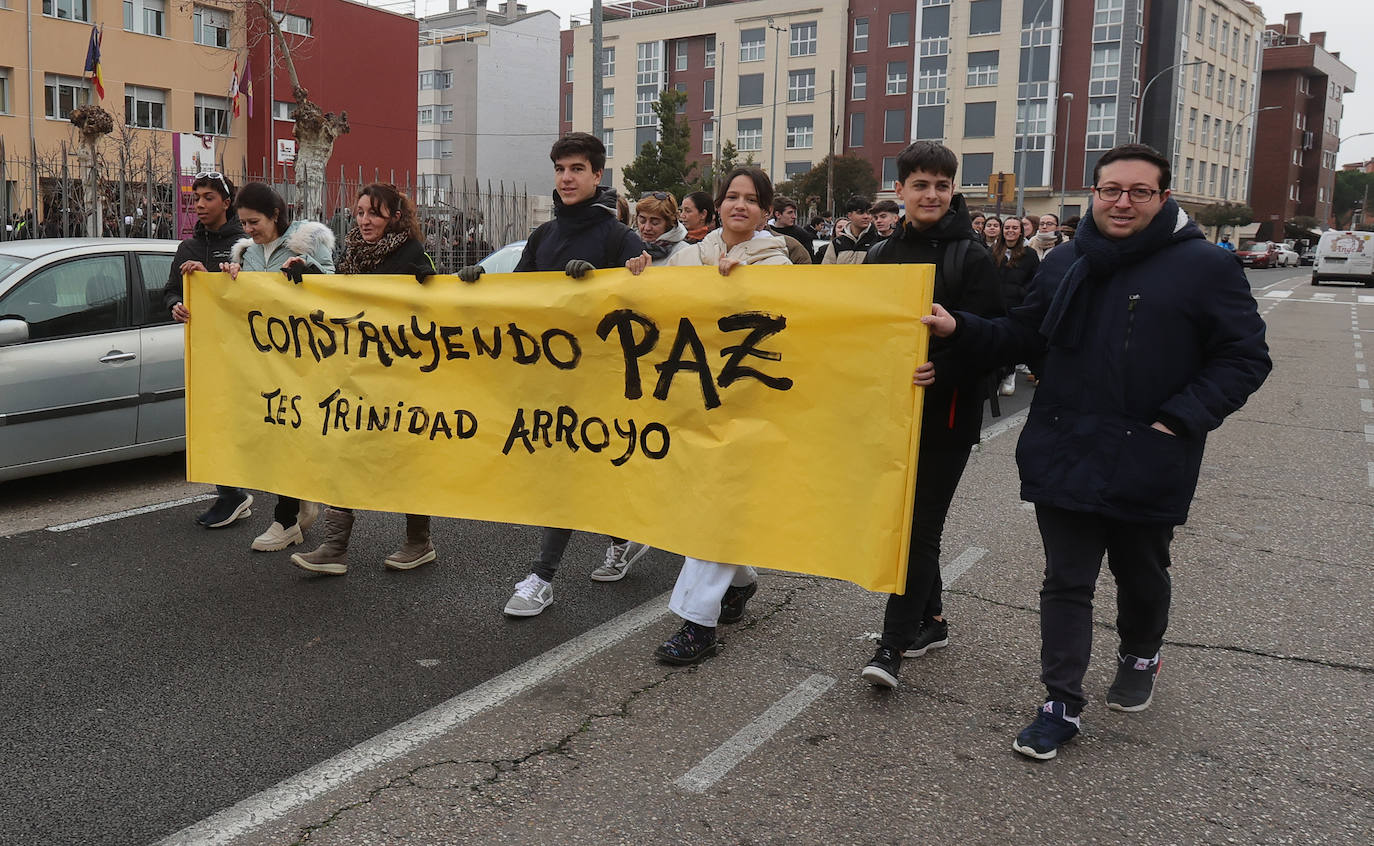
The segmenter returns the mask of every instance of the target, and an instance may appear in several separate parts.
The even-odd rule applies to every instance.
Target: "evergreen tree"
[[[678,114],[678,107],[686,101],[687,95],[674,89],[665,89],[653,107],[659,121],[659,141],[645,143],[634,160],[624,168],[622,175],[625,187],[630,197],[637,197],[652,191],[664,191],[679,198],[690,191],[692,174],[698,165],[687,162],[691,149],[690,125],[686,119]]]
[[[861,196],[872,199],[880,188],[879,181],[870,164],[865,158],[852,153],[834,156],[833,195],[833,204],[837,207],[850,197]],[[778,186],[777,192],[795,199],[808,214],[813,209],[822,208],[826,201],[827,169],[830,155],[807,172]]]

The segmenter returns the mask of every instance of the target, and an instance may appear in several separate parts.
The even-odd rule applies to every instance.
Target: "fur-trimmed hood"
[[[326,272],[332,272],[332,257],[335,241],[332,231],[325,225],[312,221],[294,221],[287,229],[282,238],[271,245],[258,245],[250,238],[242,238],[235,243],[231,250],[232,262],[242,265],[244,270],[276,270],[288,257],[297,256],[311,260]],[[268,246],[272,247],[271,255],[265,254]],[[256,266],[260,259],[262,267]]]

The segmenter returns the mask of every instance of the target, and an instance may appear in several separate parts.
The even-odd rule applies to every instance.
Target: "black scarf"
[[[1128,237],[1119,239],[1106,237],[1096,228],[1091,205],[1084,215],[1072,241],[1078,257],[1070,266],[1059,284],[1039,330],[1046,339],[1063,347],[1075,348],[1081,339],[1085,318],[1078,291],[1085,282],[1092,279],[1107,279],[1119,270],[1136,264],[1171,244],[1203,236],[1198,227],[1185,217],[1185,225],[1179,226],[1181,211],[1175,200],[1169,198],[1146,228]],[[1079,302],[1079,308],[1074,308],[1076,298]]]

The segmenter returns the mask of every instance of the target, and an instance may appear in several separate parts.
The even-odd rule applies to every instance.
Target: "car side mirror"
[[[12,345],[24,342],[29,339],[29,325],[25,320],[18,318],[0,318],[0,346]]]

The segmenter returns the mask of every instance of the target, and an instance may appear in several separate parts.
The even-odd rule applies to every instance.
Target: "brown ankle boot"
[[[326,510],[324,516],[324,539],[320,546],[308,553],[298,553],[291,556],[292,563],[301,568],[314,573],[333,575],[345,575],[348,569],[346,553],[354,520],[353,512],[330,507]]]
[[[388,556],[384,562],[386,568],[396,570],[409,570],[434,560],[437,554],[430,540],[430,526],[431,520],[430,516],[406,514],[406,540],[401,549]]]

